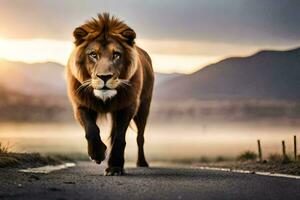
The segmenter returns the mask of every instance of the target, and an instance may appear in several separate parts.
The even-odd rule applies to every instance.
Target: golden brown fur
[[[73,34],[75,39],[75,47],[70,57],[67,68],[68,94],[73,106],[75,117],[83,127],[85,131],[88,144],[88,153],[92,159],[99,163],[104,159],[106,147],[101,140],[99,133],[99,129],[96,123],[97,116],[102,113],[111,113],[113,122],[111,134],[111,139],[112,149],[108,163],[109,166],[106,171],[107,175],[122,174],[124,162],[125,134],[131,119],[135,120],[138,130],[138,135],[137,140],[139,149],[138,156],[138,166],[148,166],[144,156],[143,146],[144,140],[144,131],[149,111],[152,95],[154,75],[150,58],[147,53],[136,45],[134,40],[136,36],[135,32],[123,22],[114,17],[110,17],[106,12],[75,29]]]

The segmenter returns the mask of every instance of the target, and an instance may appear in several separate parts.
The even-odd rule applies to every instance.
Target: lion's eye
[[[117,60],[121,57],[121,53],[119,52],[114,52],[112,58],[114,59],[112,60]]]
[[[95,52],[91,52],[90,54],[89,52],[89,57],[93,59],[97,59],[98,57],[98,56]]]

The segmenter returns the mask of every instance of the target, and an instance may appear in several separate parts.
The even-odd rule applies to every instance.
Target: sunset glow
[[[152,40],[138,39],[137,44],[147,50],[152,59],[154,69],[156,72],[169,73],[191,73],[196,71],[209,64],[217,62],[225,57],[234,56],[246,56],[255,52],[261,48],[260,46],[250,46],[246,47],[242,46],[232,45],[224,43],[200,42],[161,40]],[[53,62],[57,62],[63,65],[66,64],[70,53],[73,47],[72,41],[48,39],[28,39],[24,40],[16,39],[0,39],[0,59],[4,59],[14,61],[19,61],[28,63],[45,62],[51,61]],[[285,46],[276,46],[278,50],[288,48]],[[226,48],[226,52],[222,51]]]
[[[72,43],[71,42],[52,40],[39,39],[23,40],[16,40],[0,39],[0,58],[15,61],[20,61],[29,63],[40,62],[52,61],[62,63],[60,64],[65,64],[68,56],[71,51],[72,47]]]
[[[72,50],[73,46],[72,42],[55,40],[38,39],[24,40],[18,40],[0,39],[0,59],[4,59],[8,60],[25,62],[30,63],[51,61],[59,63],[65,65],[67,61],[69,54]],[[155,71],[169,73],[173,72],[188,73],[194,72],[202,66],[204,66],[209,63],[217,61],[220,58],[216,56],[186,55],[178,54],[164,54],[150,53]],[[142,41],[143,44],[148,42]]]

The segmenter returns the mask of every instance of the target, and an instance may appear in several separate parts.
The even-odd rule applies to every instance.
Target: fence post
[[[259,162],[262,162],[262,152],[260,140],[257,140],[258,148]]]
[[[295,134],[294,137],[294,160],[297,161],[297,139]]]
[[[282,148],[283,160],[285,160],[287,158],[286,153],[286,149],[285,142],[286,141],[282,140]]]

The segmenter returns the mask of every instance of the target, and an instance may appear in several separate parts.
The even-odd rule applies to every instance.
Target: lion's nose
[[[104,81],[104,83],[105,83],[114,76],[110,74],[108,75],[98,75],[96,76]]]

